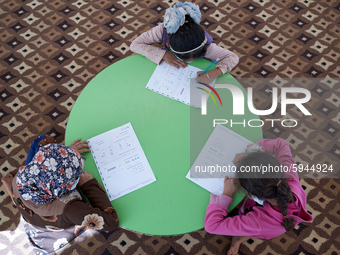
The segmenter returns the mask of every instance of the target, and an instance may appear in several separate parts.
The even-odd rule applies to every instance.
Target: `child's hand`
[[[224,182],[224,190],[222,195],[226,195],[230,197],[233,197],[235,193],[236,193],[239,188],[239,185],[237,179],[232,178],[228,178],[228,176],[226,176]]]
[[[80,176],[79,181],[77,186],[80,188],[83,184],[92,179],[93,179],[92,175],[91,174],[86,172],[87,171],[83,171]]]
[[[199,82],[203,83],[208,84],[213,81],[213,80],[207,72],[200,76],[201,73],[203,73],[203,71],[198,71],[197,74],[196,81]],[[209,79],[208,76],[208,74],[209,75]]]
[[[176,68],[180,68],[180,67],[184,68],[187,67],[188,64],[186,62],[182,61],[176,57],[173,53],[169,52],[166,52],[164,56],[163,55],[163,60],[170,65],[175,67]]]
[[[80,154],[81,153],[88,152],[92,151],[89,148],[91,147],[89,146],[87,141],[81,141],[80,137],[79,139],[78,139],[71,143],[71,145],[69,145],[69,147],[76,151]]]
[[[233,161],[234,164],[237,168],[238,163],[239,165],[240,160],[247,156],[249,154],[247,153],[237,153],[235,156],[234,160]]]
[[[223,74],[221,70],[218,68],[213,69],[215,70],[208,71],[204,73],[204,74],[200,76],[200,74],[204,71],[201,71],[197,72],[197,74],[196,81],[199,82],[208,84],[214,80],[216,78]]]

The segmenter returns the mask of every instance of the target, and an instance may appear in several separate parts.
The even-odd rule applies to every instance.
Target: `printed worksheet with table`
[[[193,164],[186,177],[187,178],[205,189],[216,195],[221,195],[223,192],[224,182],[224,178],[226,175],[230,178],[235,178],[236,176],[235,167],[232,161],[237,153],[244,153],[248,145],[253,143],[252,142],[222,125],[217,125],[210,136]]]
[[[207,93],[198,88],[202,88],[210,92],[211,90],[205,86],[197,82],[196,83],[197,72],[203,70],[189,65],[185,68],[176,68],[170,65],[163,61],[160,65],[157,66],[153,74],[147,84],[146,88],[160,94],[194,107],[201,108],[201,95]],[[216,79],[207,85],[209,85],[213,87],[215,83]]]
[[[88,140],[92,154],[110,201],[136,190],[153,182],[157,180],[156,179],[140,144],[131,124],[130,122],[124,125],[103,133]]]

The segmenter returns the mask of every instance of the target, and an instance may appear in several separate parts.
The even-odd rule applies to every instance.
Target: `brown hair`
[[[287,217],[287,210],[289,202],[293,202],[294,198],[289,185],[286,179],[284,171],[268,171],[264,173],[261,171],[255,171],[260,169],[262,170],[264,166],[280,169],[281,165],[275,157],[264,152],[256,152],[250,154],[242,159],[237,166],[237,177],[241,186],[249,193],[252,194],[260,199],[267,199],[276,198],[278,202],[278,206],[284,217],[283,227],[288,231],[294,228],[296,220]],[[252,168],[254,172],[244,172],[245,167]]]

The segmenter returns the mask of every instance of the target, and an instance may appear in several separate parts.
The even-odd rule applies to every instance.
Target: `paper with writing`
[[[178,69],[170,65],[163,61],[161,64],[157,66],[146,86],[146,88],[151,90],[160,94],[194,107],[201,108],[201,95],[207,93],[202,90],[197,88],[203,88],[210,92],[210,89],[200,83],[196,82],[197,72],[203,70],[189,65],[185,68],[180,68]],[[215,83],[216,79],[207,85],[209,85],[213,87]]]
[[[143,150],[133,129],[131,123],[129,123],[111,130],[89,139],[88,142],[90,146],[93,157],[107,193],[111,201],[156,181],[156,179],[145,155]]]
[[[224,182],[224,178],[226,175],[231,178],[236,178],[236,168],[232,161],[237,153],[244,153],[248,145],[253,143],[251,141],[243,137],[222,125],[217,125],[214,129],[212,133],[193,164],[186,177],[187,178],[215,195],[221,195],[223,192]],[[211,171],[215,171],[211,175]]]

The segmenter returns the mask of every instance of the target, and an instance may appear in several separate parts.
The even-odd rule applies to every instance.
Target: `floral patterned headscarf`
[[[20,167],[17,176],[16,183],[19,191],[23,198],[23,199],[28,200],[36,204],[42,204],[49,203],[73,191],[75,182],[79,179],[80,175],[83,171],[85,158],[71,148],[60,144],[48,144],[48,145],[41,147],[28,165]]]

